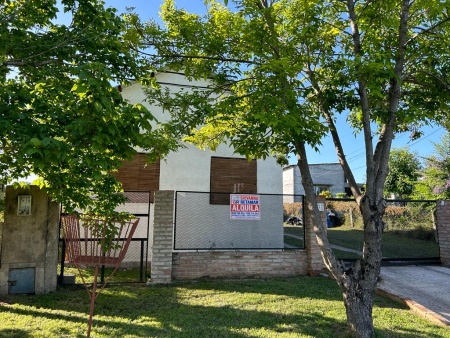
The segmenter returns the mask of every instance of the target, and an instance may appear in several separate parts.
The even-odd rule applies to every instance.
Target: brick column
[[[447,201],[441,200],[443,201],[437,201],[436,219],[438,236],[440,251],[440,255],[441,263],[446,266],[450,266],[450,200],[445,200]]]
[[[152,259],[151,268],[151,278],[149,282],[151,284],[157,284],[170,283],[172,279],[172,257],[174,206],[174,191],[155,191],[155,197],[153,231]]]
[[[311,212],[306,206],[305,213],[306,224],[305,234],[306,248],[308,256],[308,274],[313,276],[318,274],[326,269],[318,242],[316,236],[314,232],[314,226],[311,222]],[[318,204],[322,203],[324,211],[320,212],[324,228],[326,229],[326,215],[325,211],[326,207],[326,202],[325,198],[320,196],[315,196]]]

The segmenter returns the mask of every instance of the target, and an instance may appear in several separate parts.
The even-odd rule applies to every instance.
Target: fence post
[[[305,234],[306,248],[308,256],[308,274],[313,276],[318,274],[326,269],[325,263],[324,263],[322,255],[314,230],[314,224],[311,224],[311,219],[310,214],[311,212],[306,206],[305,211],[305,220],[306,218],[305,226],[306,224]],[[326,215],[325,211],[326,205],[326,199],[321,196],[317,196],[316,199],[318,204],[322,203],[323,207],[323,211],[320,212],[323,225],[326,230]]]
[[[440,259],[442,264],[446,266],[450,266],[450,200],[438,200],[436,203],[436,219],[437,227],[438,239],[440,250]]]
[[[172,279],[172,248],[173,230],[174,208],[174,191],[156,191],[155,194],[154,215],[153,230],[152,256],[150,284],[161,284],[170,283]]]

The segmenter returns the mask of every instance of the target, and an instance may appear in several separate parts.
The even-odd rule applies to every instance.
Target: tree
[[[389,169],[384,188],[385,192],[385,195],[393,194],[401,199],[410,197],[414,190],[415,185],[419,177],[419,171],[421,170],[421,166],[417,153],[412,153],[406,148],[402,148],[398,149],[393,149],[390,154],[388,163]]]
[[[388,159],[394,134],[413,128],[420,123],[444,123],[450,103],[449,80],[449,7],[441,1],[409,0],[370,1],[234,0],[235,9],[231,9],[213,0],[206,1],[208,13],[202,17],[176,8],[173,0],[167,0],[162,7],[163,28],[152,22],[142,23],[134,13],[128,14],[129,31],[126,36],[135,50],[140,50],[152,67],[184,72],[190,79],[207,78],[212,84],[207,88],[192,88],[171,97],[155,83],[148,91],[149,99],[158,102],[173,115],[172,122],[165,125],[165,132],[185,136],[185,140],[213,149],[221,142],[228,142],[240,153],[250,158],[276,156],[281,160],[290,152],[296,153],[307,200],[307,224],[313,225],[326,264],[342,291],[349,327],[360,337],[374,337],[372,314],[374,292],[380,271],[382,220],[386,205],[382,195],[388,171]],[[362,257],[349,267],[336,259],[330,247],[317,205],[306,154],[306,144],[316,148],[327,131],[331,134],[340,163],[363,216],[364,226],[364,240]],[[365,193],[360,190],[348,164],[336,125],[337,118],[343,118],[364,136],[367,183]]]
[[[432,156],[425,158],[425,166],[421,173],[421,178],[417,183],[415,193],[419,198],[436,199],[450,199],[450,134],[447,133],[442,136],[440,143],[434,143],[434,153]]]
[[[148,148],[152,115],[142,105],[132,105],[124,101],[112,83],[122,83],[128,78],[138,76],[138,65],[133,55],[123,44],[124,21],[110,8],[105,8],[103,1],[89,0],[62,0],[58,8],[55,0],[30,1],[24,0],[11,1],[7,0],[0,3],[0,126],[0,182],[22,179],[32,174],[37,175],[52,197],[69,209],[91,205],[99,210],[112,210],[117,203],[122,200],[120,184],[110,174],[125,160],[131,158],[136,152],[134,147]],[[56,23],[61,8],[70,23]],[[93,204],[92,195],[97,196]]]

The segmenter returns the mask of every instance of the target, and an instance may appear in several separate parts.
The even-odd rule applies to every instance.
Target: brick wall
[[[152,250],[151,277],[150,283],[154,284],[167,283],[171,283],[172,267],[173,228],[174,206],[174,191],[155,191],[154,218],[154,224]]]
[[[316,275],[321,272],[326,270],[326,268],[318,242],[316,236],[314,232],[314,226],[311,222],[310,211],[306,207],[305,214],[305,221],[306,229],[305,234],[306,248],[308,255],[308,275]],[[317,195],[317,203],[323,205],[323,211],[326,207],[326,199],[323,197]],[[323,224],[326,230],[326,215],[325,211],[320,212]]]
[[[440,250],[441,263],[446,266],[450,266],[450,201],[437,201],[436,219]]]
[[[307,258],[306,251],[298,251],[293,251],[237,252],[228,252],[224,251],[216,252],[186,252],[174,253],[173,262],[173,270],[172,275],[174,279],[182,280],[189,279],[196,279],[204,277],[211,278],[250,278],[283,277],[301,275],[307,275]]]

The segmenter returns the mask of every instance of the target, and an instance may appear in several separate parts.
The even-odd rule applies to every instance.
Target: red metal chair
[[[82,214],[80,215],[67,215],[61,216],[61,220],[63,235],[67,250],[66,255],[68,262],[76,266],[90,298],[90,311],[88,325],[87,337],[90,338],[95,301],[97,297],[116,271],[123,260],[128,249],[129,245],[137,226],[139,219],[130,219],[126,220],[118,217],[113,218]],[[97,290],[97,282],[100,266],[112,267],[113,270],[103,284],[101,288]],[[90,289],[82,274],[82,269],[86,266],[90,266],[94,267],[94,280],[92,285],[92,289]]]

